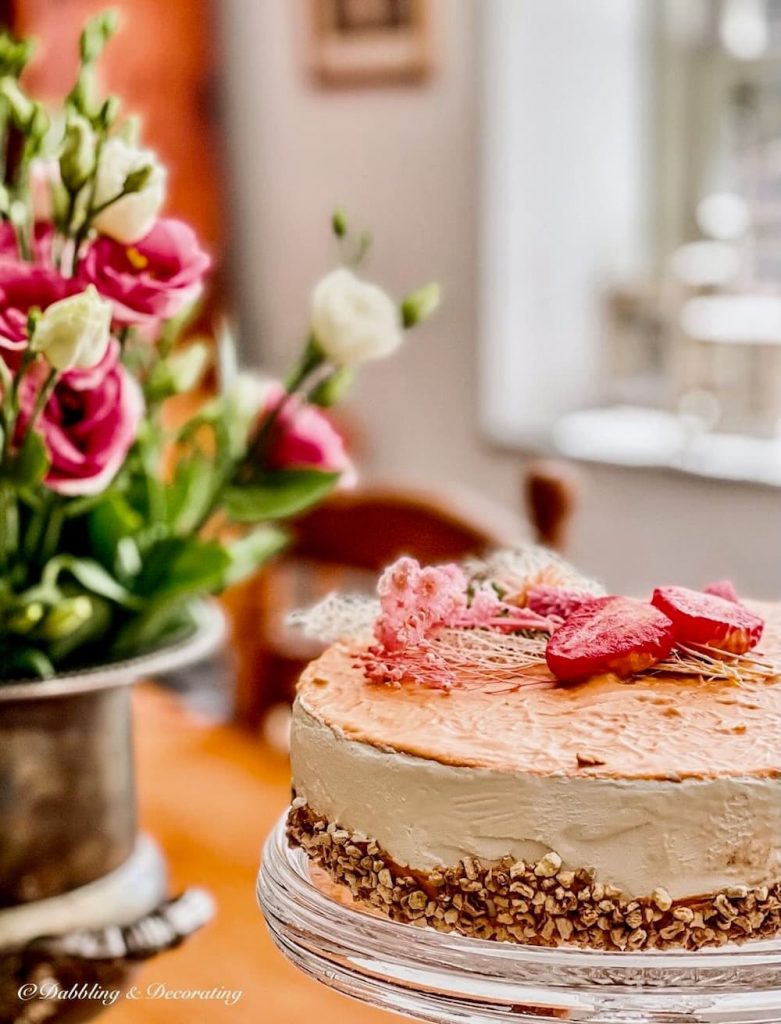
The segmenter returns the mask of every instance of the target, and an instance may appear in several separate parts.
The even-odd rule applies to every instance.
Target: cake
[[[560,563],[520,557],[514,575],[471,568],[467,574],[448,566],[450,581],[406,564],[403,583],[381,587],[381,606],[371,608],[372,636],[364,624],[342,623],[342,636],[302,674],[293,711],[291,750],[294,794],[287,835],[361,904],[399,920],[480,938],[543,945],[571,944],[600,949],[695,948],[781,935],[781,683],[774,662],[781,659],[781,606],[733,603],[736,622],[754,624],[735,650],[734,632],[695,646],[683,641],[673,611],[669,654],[655,648],[651,666],[643,654],[642,671],[616,668],[566,682],[552,676],[550,650],[559,631],[577,634],[578,622],[609,604],[587,581],[565,578]],[[717,618],[730,597],[702,595],[702,606]],[[633,619],[635,602],[610,606],[611,615]],[[639,651],[643,636],[627,631]],[[344,620],[359,619],[352,604]]]

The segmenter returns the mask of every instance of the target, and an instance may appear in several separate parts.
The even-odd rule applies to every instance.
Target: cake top
[[[775,680],[754,680],[738,686],[722,679],[696,683],[671,676],[647,675],[626,683],[613,676],[595,677],[576,687],[520,688],[503,692],[500,684],[472,685],[444,691],[403,683],[398,689],[366,682],[354,648],[336,644],[306,670],[298,687],[301,707],[350,739],[448,764],[544,774],[574,774],[607,777],[659,779],[745,775],[781,777],[781,686]],[[781,633],[768,629],[773,650],[781,653]],[[781,624],[780,608],[765,609],[768,619]]]
[[[369,617],[361,626],[356,602],[330,613],[343,638],[305,671],[299,687],[299,706],[347,738],[451,765],[546,774],[652,779],[705,778],[717,776],[781,777],[781,680],[775,666],[781,662],[781,605],[743,604],[724,582],[707,594],[676,587],[658,588],[650,602],[599,595],[599,589],[557,561],[541,562],[538,555],[499,567],[472,568],[467,577],[456,566],[423,570],[409,559],[397,564],[380,582],[380,603],[362,611]],[[517,568],[521,563],[526,574],[519,590]],[[459,596],[467,578],[468,598]],[[761,655],[753,650],[761,638]]]

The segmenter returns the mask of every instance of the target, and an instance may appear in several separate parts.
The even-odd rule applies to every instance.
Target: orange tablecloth
[[[362,1006],[311,981],[287,963],[271,943],[255,901],[254,890],[262,841],[284,808],[289,796],[289,772],[286,760],[265,750],[257,740],[233,727],[205,725],[194,718],[174,698],[146,686],[136,692],[135,722],[142,824],[161,844],[172,868],[172,892],[194,884],[206,886],[217,900],[218,912],[214,921],[180,948],[144,965],[136,982],[142,990],[153,984],[171,993],[182,988],[242,990],[243,996],[233,1007],[216,1000],[144,999],[135,1003],[122,999],[100,1019],[110,1024],[236,1024],[239,1020],[267,1024],[387,1024],[397,1018]]]

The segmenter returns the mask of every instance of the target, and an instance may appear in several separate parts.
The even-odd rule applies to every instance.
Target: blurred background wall
[[[514,503],[517,499],[517,474],[505,474],[503,463],[487,451],[479,436],[477,407],[479,162],[480,80],[480,21],[478,4],[437,2],[431,7],[433,64],[428,80],[417,84],[327,89],[317,85],[307,67],[308,26],[306,5],[285,0],[228,0],[224,4],[224,48],[230,56],[227,99],[235,243],[232,253],[245,345],[256,356],[283,365],[286,348],[303,332],[311,283],[332,264],[336,250],[327,225],[334,205],[343,205],[355,226],[369,228],[376,240],[366,268],[399,294],[434,276],[442,282],[445,300],[434,328],[412,339],[398,359],[366,369],[353,407],[365,442],[364,464],[387,477],[400,475],[421,481],[460,481]]]
[[[430,77],[422,83],[381,87],[321,88],[308,71],[306,5],[278,0],[227,0],[222,6],[229,148],[230,199],[235,231],[231,257],[246,351],[277,366],[287,345],[302,332],[309,286],[334,256],[326,225],[332,206],[343,203],[356,224],[370,226],[377,240],[368,269],[400,291],[433,274],[442,281],[446,303],[435,322],[392,363],[367,369],[353,407],[368,474],[466,486],[519,509],[522,477],[529,455],[546,440],[529,436],[497,444],[479,400],[480,375],[511,376],[555,405],[584,360],[568,357],[559,363],[559,377],[536,378],[533,370],[551,349],[544,315],[533,335],[501,316],[505,352],[526,351],[527,363],[487,362],[486,308],[502,309],[529,286],[520,274],[502,284],[485,271],[512,248],[517,208],[540,240],[539,261],[559,261],[565,280],[575,240],[581,263],[599,262],[583,231],[567,231],[567,216],[589,218],[591,237],[621,234],[621,217],[633,210],[635,233],[647,237],[649,264],[658,245],[675,231],[678,198],[668,156],[659,156],[658,102],[664,88],[686,94],[686,84],[663,63],[665,75],[650,76],[660,50],[648,6],[608,0],[584,10],[569,0],[542,5],[531,0],[432,3],[433,61]],[[617,588],[642,589],[664,578],[698,584],[714,575],[732,575],[743,588],[768,596],[781,590],[781,539],[778,491],[752,482],[727,482],[677,473],[665,467],[629,468],[598,459],[578,464],[582,487],[574,521],[571,555]],[[544,160],[517,181],[514,205],[491,210],[490,171],[507,151],[507,141],[496,132],[497,74],[512,74],[518,90],[541,81],[532,103],[515,104],[528,121],[518,129],[528,150],[546,146],[549,173],[559,161],[565,173],[550,173],[547,192]],[[582,293],[547,289],[548,323],[556,328],[558,306],[583,309]],[[599,187],[593,194],[556,195],[568,168]],[[608,328],[592,314],[608,282],[595,273],[585,332]],[[631,76],[630,98],[601,110],[596,100],[621,86],[620,73]],[[498,68],[490,62],[521,53],[532,59],[531,70]],[[638,269],[637,246],[633,265],[626,246],[613,267],[621,276]],[[594,158],[583,168],[590,149],[611,149],[614,164]],[[660,204],[648,189],[662,179],[669,201]],[[529,244],[525,254],[541,282]],[[582,98],[583,73],[592,91]],[[497,53],[504,29],[508,45]],[[610,69],[601,80],[599,61]]]

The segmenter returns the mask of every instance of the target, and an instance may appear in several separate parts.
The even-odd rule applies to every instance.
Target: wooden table
[[[137,690],[135,721],[142,825],[160,841],[172,869],[172,892],[195,883],[209,888],[219,907],[214,921],[179,949],[145,964],[136,982],[140,988],[156,984],[168,989],[240,989],[244,996],[232,1007],[218,1001],[163,1000],[121,1001],[99,1019],[111,1024],[236,1024],[239,1020],[261,1024],[388,1024],[397,1018],[363,1006],[314,983],[287,963],[272,944],[255,901],[255,884],[262,842],[290,798],[288,761],[264,749],[259,741],[231,726],[215,727],[197,720],[174,698],[149,686]]]

